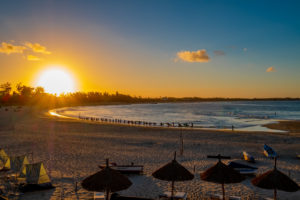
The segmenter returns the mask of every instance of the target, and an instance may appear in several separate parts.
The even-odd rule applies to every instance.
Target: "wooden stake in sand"
[[[183,154],[184,148],[183,144],[183,140],[182,129],[180,129],[180,156],[184,155]]]

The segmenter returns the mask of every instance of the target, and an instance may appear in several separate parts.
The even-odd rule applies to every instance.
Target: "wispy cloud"
[[[27,47],[21,46],[19,46],[4,42],[3,41],[0,47],[0,53],[3,53],[8,55],[14,53],[18,53],[22,54],[26,48]]]
[[[272,67],[268,67],[266,70],[266,72],[275,72],[276,71],[274,66],[270,66]]]
[[[215,50],[214,53],[215,56],[224,56],[225,54],[225,52],[221,50]]]
[[[15,42],[12,40],[11,39],[10,43],[4,42],[1,43],[0,49],[0,53],[7,54],[7,55],[15,53],[18,54],[22,54],[24,58],[30,61],[37,61],[42,60],[40,57],[33,55],[38,53],[41,54],[51,54],[51,52],[47,50],[47,48],[38,43],[25,42],[25,45],[23,42],[23,45],[16,45],[12,44]]]
[[[25,45],[33,51],[33,52],[45,54],[51,54],[51,52],[49,51],[47,51],[46,47],[43,46],[38,43],[34,43],[26,42]]]
[[[38,57],[33,55],[27,55],[26,59],[27,57],[27,60],[32,61],[38,61],[42,59]]]
[[[249,50],[247,48],[243,48],[244,53],[245,52]]]
[[[188,62],[209,62],[210,60],[210,58],[207,53],[205,49],[201,49],[203,50],[193,51],[181,51],[177,53],[177,57],[183,61]]]

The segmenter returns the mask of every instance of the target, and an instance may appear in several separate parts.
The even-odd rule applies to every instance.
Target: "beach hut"
[[[106,192],[106,200],[108,200],[110,192],[114,192],[126,189],[132,185],[132,183],[126,176],[115,170],[110,168],[108,159],[106,159],[106,167],[100,171],[88,177],[82,181],[82,187],[87,190],[97,192]]]
[[[194,177],[194,175],[176,161],[176,151],[174,154],[174,159],[169,163],[168,163],[157,170],[152,174],[152,176],[158,179],[167,181],[171,181],[171,199],[173,199],[174,193],[174,182],[177,181],[183,181],[192,180]]]
[[[28,159],[26,155],[21,155],[23,156],[12,156],[8,157],[8,158],[4,166],[4,168],[9,170],[15,173],[21,173],[23,171],[26,164],[30,164],[29,163]]]
[[[0,147],[0,164],[3,165],[5,164],[8,158],[8,156],[4,150],[5,149],[1,149]]]
[[[276,156],[275,159],[274,169],[270,170],[258,176],[251,181],[253,185],[254,185],[261,188],[268,189],[273,189],[274,191],[274,200],[276,200],[277,196],[277,190],[280,190],[288,192],[295,192],[299,190],[300,188],[298,184],[296,183],[286,175],[279,171],[276,166],[277,160]]]
[[[238,183],[244,180],[246,178],[245,177],[231,167],[228,166],[224,164],[221,160],[223,158],[229,159],[230,157],[221,156],[220,154],[217,156],[208,156],[208,158],[218,158],[219,160],[216,164],[208,169],[204,172],[200,174],[201,179],[205,181],[221,184],[222,186],[222,194],[223,200],[225,200],[225,191],[224,184],[229,183]]]
[[[27,163],[25,168],[26,170],[25,175],[26,173],[26,183],[29,184],[40,184],[51,183],[51,181],[42,162],[38,162],[40,163],[28,164]]]
[[[48,189],[54,188],[51,183],[51,181],[42,162],[38,162],[40,163],[28,164],[26,164],[22,173],[25,177],[26,184],[21,187],[21,191],[23,192],[27,192],[39,190]]]

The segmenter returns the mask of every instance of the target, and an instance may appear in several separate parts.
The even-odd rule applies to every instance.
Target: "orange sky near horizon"
[[[299,94],[295,93],[296,87],[286,87],[286,83],[296,86],[293,79],[287,79],[284,85],[279,81],[275,81],[271,83],[265,82],[261,79],[256,78],[255,82],[245,79],[245,77],[231,77],[230,72],[222,74],[224,76],[214,76],[215,71],[202,72],[185,75],[185,71],[172,72],[178,76],[170,76],[168,71],[158,71],[154,73],[150,70],[146,70],[135,72],[130,71],[126,72],[126,69],[113,69],[118,63],[109,62],[106,60],[102,60],[97,63],[89,63],[87,59],[76,55],[72,56],[64,52],[57,52],[51,49],[52,53],[45,59],[38,62],[30,62],[25,60],[17,55],[9,55],[12,59],[7,60],[7,66],[22,66],[22,68],[7,67],[0,76],[1,83],[10,82],[15,85],[16,83],[21,82],[26,85],[35,86],[40,73],[49,68],[54,67],[60,67],[67,70],[74,79],[76,91],[96,91],[113,93],[118,92],[135,96],[152,97],[160,97],[164,96],[175,97],[214,97],[237,98],[299,97]],[[95,70],[85,68],[85,65],[98,65]],[[193,71],[199,71],[194,68]],[[146,77],[145,74],[151,74]],[[284,91],[279,94],[279,91]],[[142,73],[145,75],[138,75]]]

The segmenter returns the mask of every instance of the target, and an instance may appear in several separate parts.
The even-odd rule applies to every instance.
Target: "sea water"
[[[194,127],[202,128],[221,129],[232,129],[233,126],[235,130],[264,131],[272,131],[261,126],[262,125],[278,121],[279,120],[300,120],[300,101],[221,101],[219,102],[206,102],[184,103],[168,103],[146,104],[115,105],[97,106],[90,106],[70,107],[57,109],[56,112],[62,115],[75,118],[82,117],[88,117],[126,120],[150,122],[159,124],[162,123],[172,123],[179,124],[189,123],[189,125],[193,124]]]

